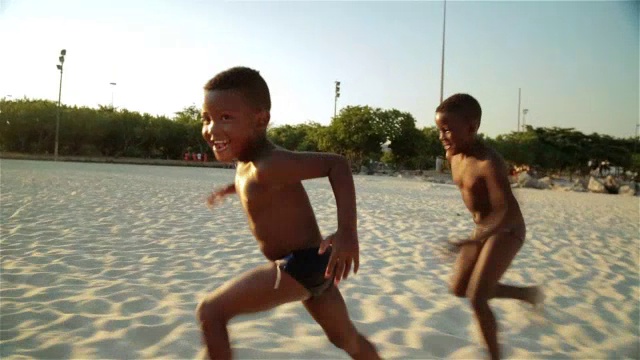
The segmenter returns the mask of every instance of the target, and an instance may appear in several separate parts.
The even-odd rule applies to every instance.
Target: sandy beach
[[[234,197],[210,212],[203,203],[211,188],[233,181],[233,170],[224,169],[11,160],[0,160],[0,247],[0,356],[4,359],[193,359],[201,355],[202,347],[194,310],[201,297],[236,275],[266,261],[255,244],[238,200]],[[515,189],[529,228],[525,245],[503,280],[512,284],[543,284],[547,298],[541,310],[513,300],[495,300],[491,303],[500,324],[506,359],[640,359],[640,281],[639,198],[601,194]],[[467,236],[473,224],[455,186],[410,179],[357,175],[355,179],[357,189],[361,259],[360,272],[339,285],[354,323],[378,348],[384,359],[469,359],[486,357],[477,326],[466,300],[449,295],[447,285],[455,254],[447,251],[446,240]],[[300,303],[292,303],[268,312],[236,318],[229,327],[237,359],[346,359],[346,355],[334,348]],[[304,182],[324,235],[336,230],[335,201],[327,178]]]

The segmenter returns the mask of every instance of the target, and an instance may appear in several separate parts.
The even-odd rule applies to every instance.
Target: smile
[[[226,150],[228,147],[229,142],[225,140],[217,140],[215,141],[214,142],[214,151],[218,152],[222,152]]]

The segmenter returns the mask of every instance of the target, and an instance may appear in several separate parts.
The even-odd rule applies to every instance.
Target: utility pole
[[[640,131],[639,133],[640,128],[640,124],[636,124],[636,141],[634,143],[634,154],[638,153],[637,152],[637,145],[639,141],[640,143]]]
[[[62,49],[60,53],[59,60],[59,64],[57,65],[57,69],[60,70],[59,94],[59,96],[56,117],[56,123],[55,142],[54,155],[54,159],[56,162],[58,158],[59,138],[59,128],[60,118],[61,96],[62,77],[63,73],[63,65],[65,60],[66,50]]]
[[[114,111],[114,89],[116,85],[115,81],[110,83],[112,91],[111,92],[111,110]]]
[[[440,92],[440,105],[443,101],[443,94],[444,74],[444,70],[445,48],[445,41],[446,19],[446,0],[444,0],[443,22],[442,41],[441,67],[441,71]]]
[[[337,100],[340,96],[340,81],[335,81],[335,89],[334,108],[334,118],[336,117],[337,107]]]
[[[521,88],[519,88],[518,95],[518,107],[517,124],[517,132],[521,131],[520,130],[520,120],[521,96]]]

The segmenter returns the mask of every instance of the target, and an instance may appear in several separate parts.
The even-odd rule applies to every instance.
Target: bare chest
[[[291,193],[287,191],[287,187],[283,185],[260,183],[254,173],[249,172],[245,174],[239,173],[236,175],[235,184],[239,198],[244,209],[251,219],[256,220],[260,217],[273,215],[274,211],[278,212],[280,207],[285,207],[291,202],[294,197]]]
[[[455,184],[462,190],[472,188],[477,180],[477,178],[474,174],[473,168],[473,164],[470,164],[468,160],[464,160],[457,158],[451,160],[452,166],[451,165],[452,172],[452,178]]]
[[[270,188],[258,182],[255,167],[245,167],[247,168],[238,169],[235,179],[235,183],[236,189],[244,209],[248,212],[252,212],[264,206],[264,205],[270,198]]]
[[[456,162],[452,161],[452,177],[454,182],[460,190],[464,203],[471,212],[482,211],[482,209],[487,203],[488,196],[485,182],[482,177],[478,176],[477,172],[474,166],[473,162],[462,160]]]

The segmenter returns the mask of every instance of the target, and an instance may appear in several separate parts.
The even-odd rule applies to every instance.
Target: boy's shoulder
[[[281,178],[285,174],[289,172],[293,163],[295,163],[296,152],[274,145],[273,147],[261,154],[259,158],[253,161],[253,165],[256,178],[260,181],[269,181],[275,178]]]
[[[313,152],[307,151],[295,151],[284,148],[274,144],[269,150],[264,152],[255,163],[256,167],[268,167],[285,162],[285,163],[290,164],[293,162],[299,162],[316,157],[330,155],[337,155],[330,153]]]
[[[486,155],[480,165],[482,169],[482,173],[487,174],[500,175],[508,173],[507,165],[500,153],[492,147],[486,146]]]
[[[255,166],[257,170],[270,168],[277,163],[287,159],[285,158],[290,155],[291,151],[275,145],[267,151],[263,152],[259,158],[254,162],[254,166]]]
[[[490,172],[497,172],[501,173],[503,168],[506,172],[506,163],[500,154],[496,150],[489,146],[483,145],[483,148],[475,156],[467,157],[462,157],[461,155],[459,162],[464,164],[463,168],[465,172],[470,172],[478,176],[485,175]]]

